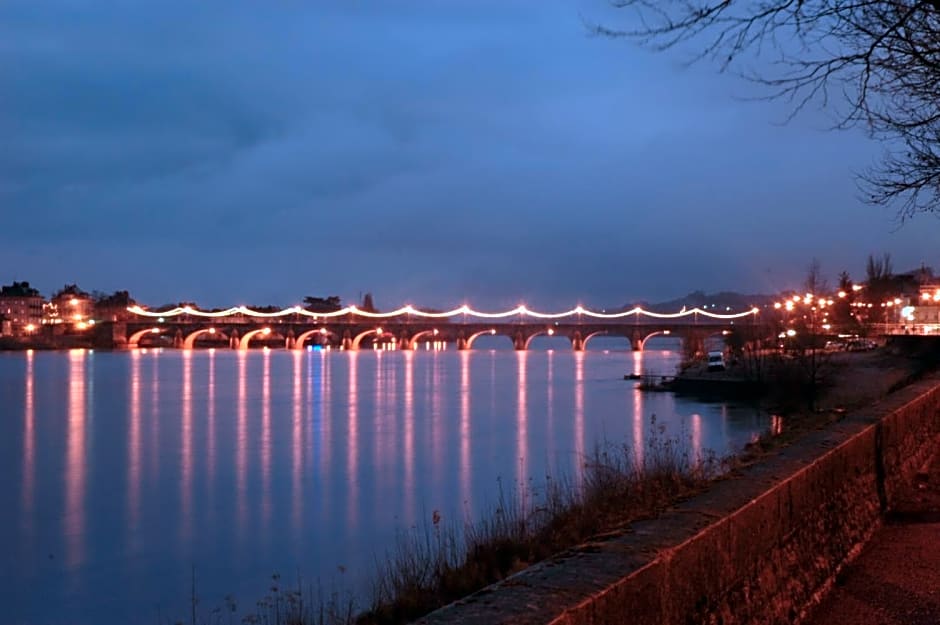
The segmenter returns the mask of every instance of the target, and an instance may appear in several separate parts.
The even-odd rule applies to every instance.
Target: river
[[[365,593],[376,562],[404,529],[430,520],[435,512],[450,521],[474,517],[515,484],[541,482],[545,475],[577,477],[583,459],[602,441],[642,446],[660,428],[681,439],[691,452],[735,450],[767,429],[771,418],[751,407],[678,398],[668,393],[642,393],[622,377],[626,372],[672,373],[680,355],[673,349],[632,352],[598,338],[591,351],[577,353],[547,338],[528,352],[494,349],[397,352],[174,350],[31,352],[0,354],[0,592],[4,597],[1,621],[17,624],[98,624],[158,621],[186,617],[193,571],[201,610],[223,604],[226,596],[249,608],[266,592],[272,572]]]

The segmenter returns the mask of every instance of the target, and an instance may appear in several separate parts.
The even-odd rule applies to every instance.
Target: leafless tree
[[[821,264],[818,258],[813,258],[807,270],[804,286],[808,293],[822,295],[826,293],[829,289],[828,282],[822,271]]]
[[[768,88],[766,97],[789,100],[794,115],[809,103],[834,104],[833,96],[844,105],[837,108],[838,127],[865,125],[874,137],[885,140],[885,153],[880,165],[859,176],[865,198],[874,203],[897,205],[899,219],[904,220],[921,211],[940,212],[940,0],[611,0],[614,7],[634,9],[639,17],[639,27],[622,29],[601,25],[591,26],[600,35],[634,38],[659,51],[687,43],[695,44],[700,57],[716,60],[723,70],[736,70],[749,54],[771,58],[760,71],[738,70],[742,74]]]

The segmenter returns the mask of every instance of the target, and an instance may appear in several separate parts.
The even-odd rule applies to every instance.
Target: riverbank
[[[804,413],[811,406],[814,411],[843,411],[867,405],[937,367],[938,355],[932,345],[906,346],[889,341],[887,345],[871,351],[855,352],[818,350],[816,354],[805,354],[798,357],[774,353],[762,355],[759,363],[739,361],[722,371],[709,372],[703,362],[688,363],[674,376],[623,376],[627,379],[639,379],[639,388],[649,391],[684,394],[706,399],[732,400],[741,399],[759,400],[764,408],[771,412],[786,414]]]
[[[923,359],[886,350],[872,352],[835,354],[827,362],[827,381],[813,410],[803,409],[775,422],[772,430],[734,456],[720,461],[712,457],[699,464],[687,457],[675,457],[676,444],[660,440],[643,453],[651,464],[637,465],[636,454],[626,447],[597,452],[586,466],[584,487],[548,485],[543,493],[527,492],[513,495],[480,521],[462,528],[442,524],[436,516],[424,528],[405,535],[385,562],[378,567],[372,606],[354,616],[345,602],[329,605],[318,613],[340,615],[332,620],[294,613],[294,622],[303,625],[314,623],[401,624],[513,575],[527,567],[562,552],[578,552],[577,546],[628,531],[638,520],[651,521],[689,497],[710,489],[715,480],[727,480],[775,455],[782,449],[844,418],[847,412],[876,404],[926,371]],[[258,615],[258,623],[275,623],[275,614],[269,607],[278,604],[276,596],[266,598],[267,612]]]
[[[641,451],[626,445],[604,444],[586,459],[581,480],[546,478],[545,484],[500,492],[496,505],[478,519],[461,523],[443,520],[436,510],[424,523],[401,534],[394,547],[377,561],[371,602],[356,609],[351,594],[311,588],[281,586],[279,576],[272,580],[271,591],[255,604],[258,609],[241,620],[259,625],[400,625],[412,621],[514,575],[561,552],[606,535],[618,534],[639,520],[653,519],[678,502],[701,492],[727,469],[722,460],[711,454],[693,458],[680,439],[664,437],[661,433],[650,439]],[[201,625],[215,624],[214,613],[197,610],[191,620]],[[193,596],[193,606],[202,604]]]

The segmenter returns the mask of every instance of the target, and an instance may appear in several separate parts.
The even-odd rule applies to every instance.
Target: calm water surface
[[[555,351],[388,352],[174,351],[21,353],[0,355],[0,623],[156,623],[158,616],[186,616],[192,566],[202,606],[219,606],[227,594],[249,607],[266,592],[270,574],[279,571],[284,579],[333,580],[355,590],[366,590],[376,554],[382,554],[400,531],[439,512],[448,520],[474,516],[494,502],[499,488],[546,475],[577,474],[583,457],[600,441],[644,443],[652,435],[651,415],[694,449],[722,452],[739,446],[766,429],[770,418],[749,407],[700,403],[666,394],[643,394],[621,378],[630,371],[672,372],[679,355],[672,351],[592,351],[576,354],[558,345]]]

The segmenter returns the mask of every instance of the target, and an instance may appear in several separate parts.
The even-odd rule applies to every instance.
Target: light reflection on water
[[[439,512],[447,519],[462,519],[495,502],[498,488],[563,473],[579,480],[584,457],[598,441],[645,443],[650,438],[652,413],[671,433],[683,436],[694,452],[740,445],[768,427],[771,420],[748,408],[695,402],[665,394],[642,394],[622,378],[625,372],[667,371],[678,359],[674,352],[469,351],[426,352],[142,351],[123,353],[76,352],[0,355],[0,464],[0,505],[9,512],[0,518],[0,586],[10,593],[5,618],[22,623],[116,623],[185,614],[192,566],[196,568],[200,603],[209,609],[230,593],[249,606],[264,593],[271,572],[330,580],[337,576],[351,588],[362,589],[377,556],[392,544],[396,533]]]

